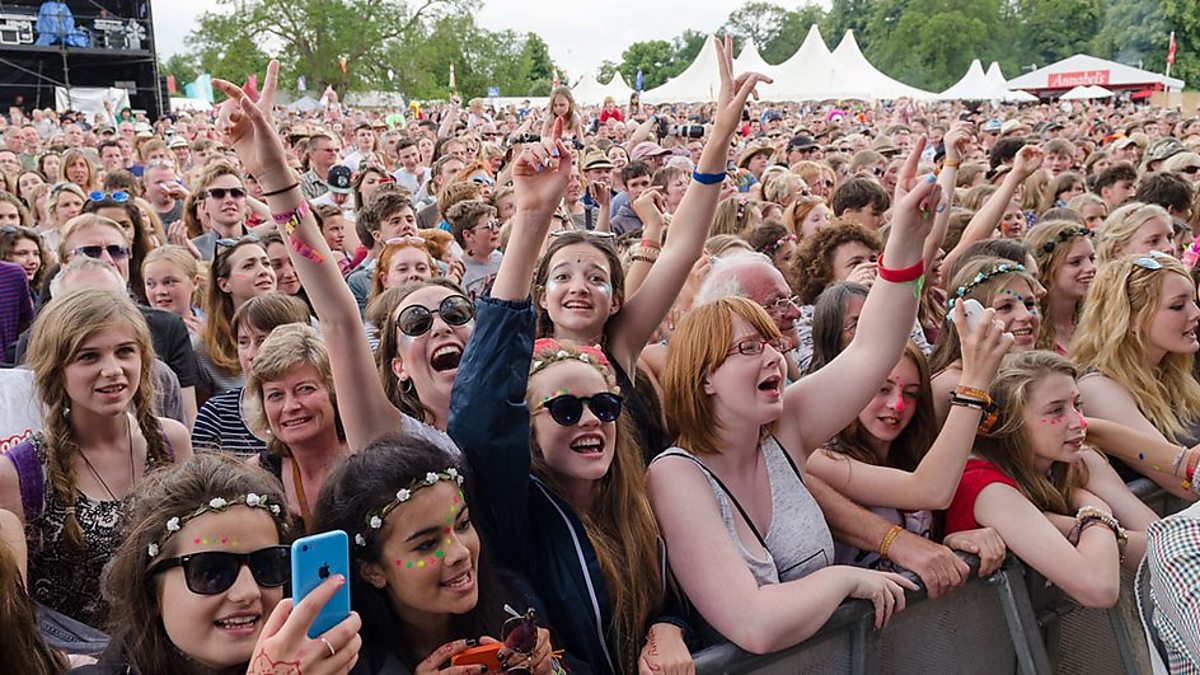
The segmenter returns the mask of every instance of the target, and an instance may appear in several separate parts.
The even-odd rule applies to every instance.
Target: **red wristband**
[[[922,277],[924,273],[924,261],[920,260],[915,264],[907,268],[899,269],[890,269],[885,266],[883,254],[881,254],[877,262],[877,270],[879,278],[892,283],[910,283],[916,281]]]
[[[661,250],[661,244],[658,242],[647,238],[643,238],[640,242],[641,247],[650,248],[657,250]]]

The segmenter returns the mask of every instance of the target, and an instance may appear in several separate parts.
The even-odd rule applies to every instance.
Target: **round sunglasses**
[[[445,298],[436,309],[431,309],[421,305],[413,305],[402,310],[396,318],[395,325],[404,334],[410,337],[418,337],[428,332],[432,328],[434,314],[440,316],[448,325],[456,327],[465,325],[476,317],[473,305],[466,297],[459,295],[452,295]]]
[[[214,595],[227,591],[236,581],[242,566],[248,566],[256,583],[263,587],[278,587],[290,582],[290,547],[280,545],[265,548],[249,553],[239,553],[219,551],[208,551],[161,560],[150,567],[146,574],[153,576],[176,567],[182,567],[186,584],[190,591],[199,595]]]
[[[554,421],[561,426],[569,427],[578,424],[582,418],[585,405],[600,422],[608,423],[616,421],[621,413],[623,400],[620,395],[607,392],[603,392],[589,397],[580,397],[569,394],[560,395],[538,404],[533,412],[536,413],[544,409],[548,411]]]

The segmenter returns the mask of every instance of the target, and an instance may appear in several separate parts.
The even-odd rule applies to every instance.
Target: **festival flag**
[[[1176,48],[1175,33],[1173,30],[1170,34],[1167,58],[1167,64],[1172,66],[1175,62]]]
[[[456,83],[455,68],[453,63],[450,63],[449,80],[449,88],[452,92],[456,89]]]
[[[635,90],[640,94],[643,90],[643,72],[641,68],[639,68],[636,75]]]
[[[297,87],[298,91],[307,91],[307,87],[306,80],[305,76],[302,75],[297,78]]]
[[[178,93],[177,88],[176,80],[174,75],[166,75],[166,81],[169,94],[174,94]]]
[[[552,69],[552,85],[555,89],[560,86],[560,80],[559,71],[555,65]]]

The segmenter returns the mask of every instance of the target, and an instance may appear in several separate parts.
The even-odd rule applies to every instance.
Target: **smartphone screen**
[[[315,639],[347,617],[350,611],[349,560],[348,535],[343,531],[336,530],[301,538],[294,542],[291,547],[292,589],[293,602],[297,604],[309,593],[331,575],[341,574],[348,580],[321,609],[307,631],[309,639]]]

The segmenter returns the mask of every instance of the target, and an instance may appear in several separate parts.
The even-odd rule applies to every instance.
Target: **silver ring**
[[[327,639],[323,637],[320,637],[319,640],[326,646],[329,651],[330,657],[336,656],[336,651]]]

